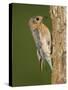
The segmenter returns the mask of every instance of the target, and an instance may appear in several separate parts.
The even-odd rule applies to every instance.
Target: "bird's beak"
[[[48,16],[44,16],[43,18],[48,19]]]

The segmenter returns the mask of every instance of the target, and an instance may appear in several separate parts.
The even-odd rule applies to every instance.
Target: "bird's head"
[[[43,18],[42,16],[37,16],[33,17],[33,23],[34,23],[38,24],[42,22]]]
[[[42,23],[43,17],[41,16],[35,16],[31,18],[30,18],[29,22],[29,26],[33,28],[34,26],[35,28],[38,24]]]
[[[43,19],[43,17],[41,16],[35,16],[31,18],[30,19],[29,21],[35,24],[41,23]]]

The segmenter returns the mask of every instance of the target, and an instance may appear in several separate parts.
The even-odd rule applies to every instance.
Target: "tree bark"
[[[50,13],[52,24],[52,53],[53,67],[51,79],[51,83],[54,84],[58,84],[67,82],[66,81],[66,7],[58,6],[50,6]]]

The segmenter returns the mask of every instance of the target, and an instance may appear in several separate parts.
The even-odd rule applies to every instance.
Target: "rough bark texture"
[[[52,79],[52,84],[63,83],[67,82],[66,81],[66,7],[55,6],[51,6],[50,9],[50,14],[52,22],[52,56],[53,64]]]

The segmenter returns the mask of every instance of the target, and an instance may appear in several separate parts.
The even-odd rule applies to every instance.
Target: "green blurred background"
[[[24,4],[12,4],[13,8],[12,6],[12,29],[13,33],[12,36],[12,40],[13,44],[12,45],[12,53],[13,51],[12,58],[13,58],[12,63],[12,84],[13,86],[30,85],[35,85],[46,84],[50,84],[51,82],[51,72],[49,67],[46,61],[45,62],[44,68],[43,72],[40,72],[40,68],[39,63],[37,56],[35,44],[33,39],[32,34],[30,31],[29,26],[28,28],[28,23],[29,19],[33,16],[35,16],[39,15],[47,17],[46,19],[45,17],[43,22],[47,25],[50,30],[51,30],[51,21],[49,13],[49,6],[36,5]]]

